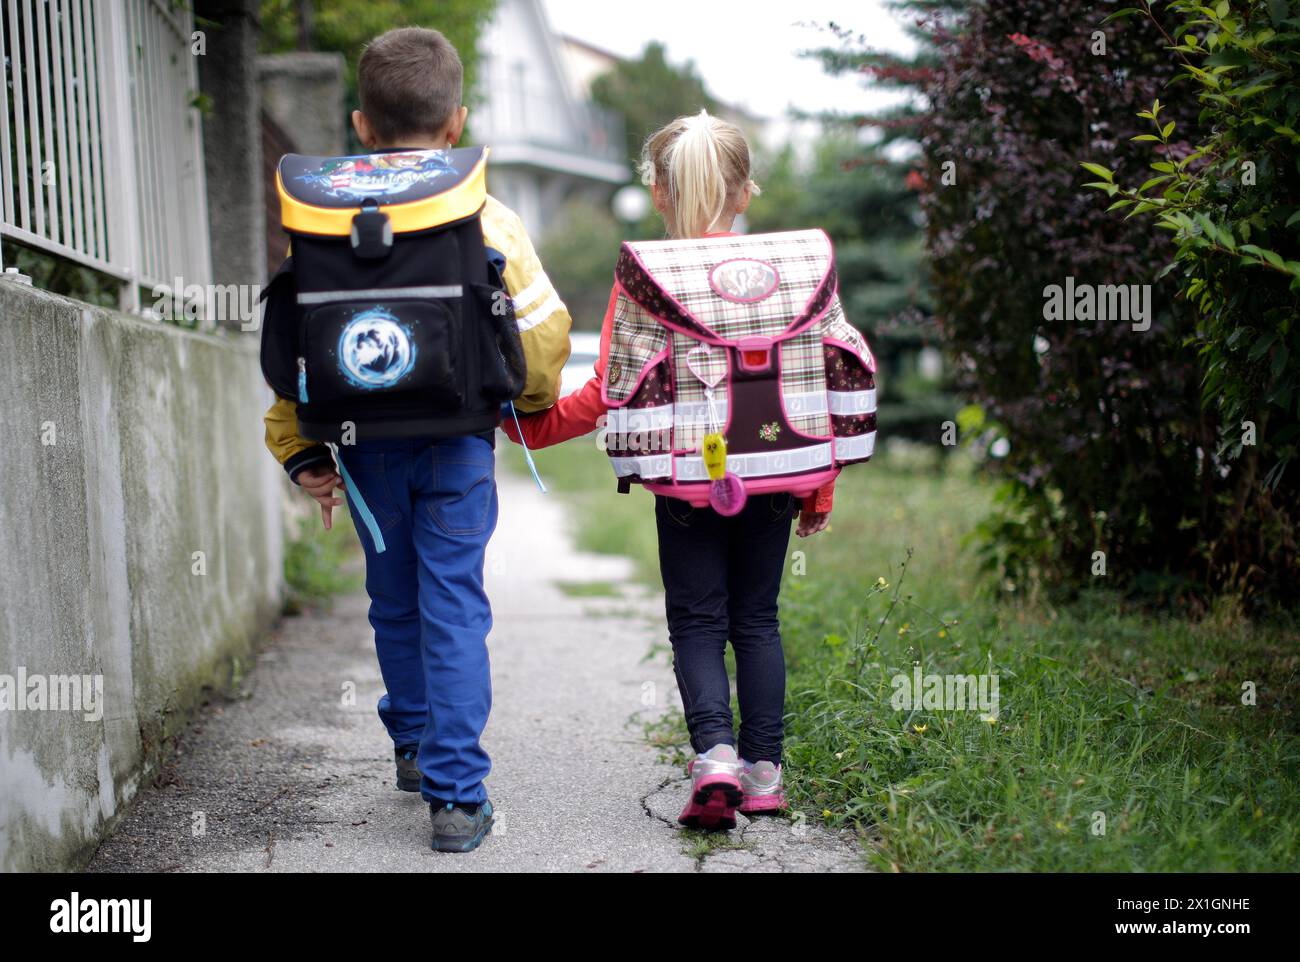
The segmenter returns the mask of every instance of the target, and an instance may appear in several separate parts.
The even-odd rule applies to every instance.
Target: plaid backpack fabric
[[[839,303],[831,242],[822,230],[684,240],[623,243],[616,269],[617,295],[603,393],[608,412],[603,441],[617,477],[702,505],[708,503],[709,476],[701,447],[707,434],[721,433],[726,441],[726,469],[740,478],[748,494],[787,492],[804,497],[834,477],[841,465],[869,460],[873,452],[876,426],[875,363],[863,335],[846,320]]]

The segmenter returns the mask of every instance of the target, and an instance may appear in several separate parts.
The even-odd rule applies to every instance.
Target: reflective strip
[[[810,392],[783,392],[782,397],[786,413],[792,416],[803,416],[821,414],[827,412],[827,395],[825,391],[814,391]]]
[[[842,461],[857,460],[869,457],[873,454],[876,435],[875,430],[865,434],[846,437],[838,437],[834,439],[834,451],[836,459]]]
[[[830,413],[836,415],[856,415],[872,413],[876,411],[876,388],[863,391],[845,392],[832,391],[828,392]]]
[[[786,451],[762,452],[747,454],[728,454],[726,458],[726,469],[742,478],[799,473],[830,466],[832,459],[832,446],[830,442],[822,442]],[[706,481],[708,477],[702,456],[679,456],[676,460],[678,481]]]
[[[709,403],[705,401],[692,401],[690,402],[677,402],[675,406],[674,417],[675,424],[683,427],[699,425],[711,426],[712,420]],[[715,400],[713,407],[716,411],[720,427],[726,424],[727,414],[727,402],[723,399]]]
[[[398,287],[377,289],[344,290],[298,293],[297,304],[307,305],[356,300],[378,300],[416,298],[426,299],[435,298],[457,298],[463,295],[463,285],[433,285],[429,286]]]
[[[606,425],[608,433],[619,434],[626,434],[668,429],[672,426],[673,404],[640,408],[619,408],[609,409]]]
[[[643,478],[662,478],[671,476],[671,455],[661,455],[637,456],[611,456],[610,460],[616,475],[622,477],[637,475]]]
[[[517,312],[521,311],[545,292],[549,291],[554,293],[549,279],[544,271],[539,271],[537,277],[530,284],[517,294],[511,296]]]
[[[537,308],[522,316],[517,316],[517,328],[521,332],[531,329],[544,321],[557,311],[565,307],[557,292],[552,292],[550,296]]]

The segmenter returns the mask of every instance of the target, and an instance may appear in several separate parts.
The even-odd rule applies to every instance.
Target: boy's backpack
[[[616,269],[617,296],[602,396],[609,408],[603,441],[623,491],[629,482],[644,483],[653,490],[733,514],[748,494],[787,492],[804,497],[835,477],[840,465],[868,460],[873,452],[876,427],[875,363],[863,335],[845,319],[839,303],[831,240],[821,230],[623,244]],[[732,493],[717,491],[724,473]]]
[[[486,200],[485,173],[487,147],[443,150],[403,150],[336,158],[285,155],[276,174],[283,226],[291,237],[291,255],[268,287],[268,295],[289,278],[297,310],[281,312],[280,331],[263,331],[263,372],[276,392],[296,399],[301,434],[325,442],[379,438],[458,436],[491,431],[499,424],[501,404],[517,397],[524,386],[524,362],[511,299],[505,292],[498,264],[490,262],[478,217]]]

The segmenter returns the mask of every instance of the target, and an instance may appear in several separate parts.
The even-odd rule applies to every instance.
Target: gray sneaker
[[[751,766],[745,765],[739,779],[743,792],[743,800],[738,810],[745,814],[766,813],[777,812],[786,808],[786,799],[783,786],[781,767],[769,761],[761,761]]]
[[[472,815],[450,803],[440,806],[431,806],[432,836],[431,847],[434,851],[447,852],[468,852],[478,847],[491,829],[493,822],[493,810],[490,802],[484,801]]]
[[[407,792],[420,792],[421,774],[418,767],[418,745],[407,745],[395,748],[396,776],[396,785],[399,790]]]

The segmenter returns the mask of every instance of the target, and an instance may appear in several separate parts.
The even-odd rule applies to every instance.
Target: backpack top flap
[[[679,240],[623,243],[616,267],[616,278],[623,293],[668,327],[704,342],[733,345],[743,338],[756,337],[774,339],[792,336],[816,321],[829,306],[837,288],[831,241],[822,230],[811,230]]]
[[[280,198],[282,225],[286,230],[308,234],[348,236],[351,230],[352,220],[364,201],[372,200],[382,206],[396,232],[410,232],[439,226],[477,214],[486,200],[485,173],[488,147],[394,151],[357,156],[323,157],[288,154],[281,159],[277,172],[277,187]]]

